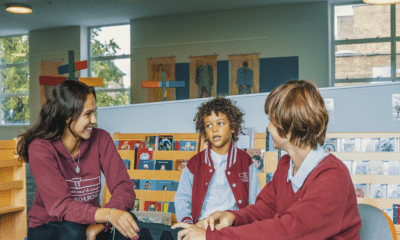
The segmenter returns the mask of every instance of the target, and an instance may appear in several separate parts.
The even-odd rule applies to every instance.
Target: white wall
[[[392,121],[392,94],[400,94],[400,83],[389,83],[391,84],[367,85],[350,87],[332,88],[323,88],[319,90],[324,98],[334,98],[334,121],[330,121],[328,125],[328,132],[400,132],[400,121]],[[210,99],[194,99],[192,100],[184,100],[172,102],[166,102],[139,104],[126,106],[102,108],[98,109],[98,126],[112,134],[116,132],[127,133],[195,133],[195,126],[193,119],[200,104]],[[268,124],[267,116],[264,112],[264,106],[268,93],[261,93],[259,94],[233,96],[229,96],[245,114],[244,119],[244,126],[251,127],[255,127],[255,132],[265,132]]]
[[[309,79],[315,81],[319,87],[329,87],[328,44],[328,2],[316,2],[310,3],[278,5],[265,7],[218,11],[206,13],[189,14],[185,15],[134,20],[131,21],[131,42],[132,86],[134,90],[132,94],[132,103],[142,103],[147,102],[147,89],[143,90],[141,86],[141,81],[147,81],[147,58],[153,57],[164,57],[175,55],[177,63],[189,62],[189,56],[218,54],[218,60],[227,60],[229,55],[233,54],[260,53],[260,58],[299,56],[299,79]]]

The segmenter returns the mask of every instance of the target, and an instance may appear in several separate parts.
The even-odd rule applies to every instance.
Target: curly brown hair
[[[196,123],[196,132],[200,132],[201,135],[204,136],[206,141],[208,141],[204,124],[204,117],[212,115],[211,114],[213,110],[217,116],[221,112],[226,115],[229,121],[230,129],[234,131],[232,135],[232,140],[237,142],[238,138],[238,134],[241,129],[241,125],[244,121],[243,119],[244,113],[236,106],[234,104],[230,99],[222,97],[217,97],[205,103],[202,103],[198,110],[198,111],[194,119]]]

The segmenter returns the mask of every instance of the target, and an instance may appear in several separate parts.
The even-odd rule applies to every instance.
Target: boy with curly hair
[[[255,202],[256,197],[261,190],[256,168],[253,163],[249,155],[243,150],[234,147],[233,142],[237,141],[244,114],[234,105],[230,99],[221,97],[217,97],[201,105],[195,117],[196,125],[196,131],[200,133],[208,143],[208,148],[193,156],[182,173],[179,186],[174,200],[177,218],[178,222],[183,222],[197,225],[202,223],[198,221],[207,218],[210,214],[216,211],[233,210],[241,209]]]

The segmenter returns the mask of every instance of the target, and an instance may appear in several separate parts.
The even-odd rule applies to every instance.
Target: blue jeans
[[[54,222],[50,222],[33,228],[28,228],[28,240],[86,240],[86,227],[89,225],[66,221]],[[115,235],[111,228],[106,232],[102,231],[97,235],[96,240],[124,240],[129,239],[124,236],[117,230],[115,230]],[[131,214],[137,223],[136,217],[132,212]]]

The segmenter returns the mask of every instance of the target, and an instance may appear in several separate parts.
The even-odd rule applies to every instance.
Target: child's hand
[[[220,230],[229,226],[232,226],[235,220],[235,216],[233,213],[225,211],[224,212],[216,211],[207,218],[208,224],[210,227],[211,231],[214,231],[214,224],[217,223],[219,223],[215,225],[216,230]]]
[[[176,239],[181,240],[183,239],[188,240],[206,240],[206,230],[200,228],[195,225],[191,224],[183,223],[185,222],[182,222],[175,224],[170,228],[174,229],[179,228],[184,228],[184,229],[178,232],[178,238]]]
[[[195,226],[196,226],[202,229],[207,230],[208,224],[207,218],[205,218],[201,220],[196,223]]]

